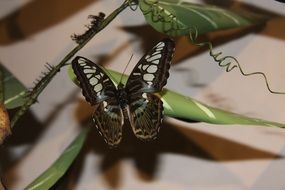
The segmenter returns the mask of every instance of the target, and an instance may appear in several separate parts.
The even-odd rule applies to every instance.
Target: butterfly
[[[82,89],[82,92],[85,98],[92,106],[96,106],[93,116],[93,119],[97,128],[107,144],[111,146],[117,146],[121,141],[124,122],[128,120],[131,126],[133,132],[136,137],[142,140],[147,140],[155,139],[159,131],[163,116],[163,104],[159,97],[153,93],[160,92],[167,82],[169,75],[169,70],[173,53],[175,49],[175,42],[167,38],[159,42],[141,58],[132,71],[125,85],[120,82],[117,87],[115,85],[102,67],[83,57],[78,56],[72,60],[72,67]]]

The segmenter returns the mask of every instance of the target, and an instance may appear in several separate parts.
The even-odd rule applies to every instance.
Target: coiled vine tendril
[[[226,72],[229,72],[236,68],[239,69],[240,73],[244,76],[260,75],[264,78],[268,91],[274,94],[285,94],[285,92],[281,92],[272,90],[269,84],[268,80],[266,76],[263,72],[259,72],[245,73],[240,64],[236,58],[232,56],[221,56],[222,54],[222,52],[213,53],[213,47],[211,42],[197,42],[198,34],[198,32],[196,28],[193,30],[193,29],[189,31],[189,38],[192,44],[196,45],[197,46],[208,46],[210,56],[213,57],[214,61],[217,62],[220,67],[224,67],[226,70]]]

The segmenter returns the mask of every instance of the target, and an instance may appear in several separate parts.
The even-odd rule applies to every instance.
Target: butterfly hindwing
[[[117,145],[121,141],[122,135],[122,127],[124,119],[121,109],[117,100],[116,95],[117,90],[115,86],[111,80],[101,67],[87,59],[82,57],[77,57],[72,61],[72,65],[75,75],[76,75],[82,89],[83,94],[88,102],[92,105],[96,105],[96,107],[93,116],[94,121],[100,133],[104,138],[107,143],[112,146]]]
[[[124,118],[122,112],[122,111],[116,99],[112,98],[107,100],[100,103],[99,104],[94,113],[93,119],[101,135],[103,136],[106,143],[111,146],[115,146],[119,144],[122,138],[122,127],[124,122]]]
[[[83,57],[77,56],[72,62],[72,67],[75,74],[76,75],[82,89],[83,94],[87,101],[92,105],[96,105],[96,104],[105,100],[112,97],[115,97],[116,89],[116,87],[108,76],[100,66],[87,59]]]
[[[162,101],[156,96],[150,93],[160,92],[165,85],[169,76],[169,71],[171,59],[175,48],[175,45],[173,41],[169,39],[165,39],[156,44],[138,63],[135,67],[130,75],[126,85],[126,91],[130,96],[129,108],[130,110],[129,118],[134,134],[139,138],[145,140],[149,140],[155,138],[159,130],[163,116],[163,108]]]
[[[150,140],[155,139],[159,131],[163,116],[163,104],[161,100],[156,96],[152,94],[148,93],[144,93],[143,92],[142,97],[137,97],[137,100],[136,100],[131,103],[130,110],[130,121],[133,131],[137,138],[144,140]]]

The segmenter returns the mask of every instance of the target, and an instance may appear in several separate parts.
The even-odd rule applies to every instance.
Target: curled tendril
[[[263,72],[259,72],[245,73],[242,68],[240,64],[236,58],[232,56],[222,56],[221,58],[222,52],[213,53],[213,47],[211,42],[196,42],[196,41],[198,37],[198,32],[196,28],[195,28],[191,30],[189,32],[189,38],[192,44],[196,45],[197,46],[208,46],[210,52],[209,53],[212,58],[213,56],[214,61],[217,62],[220,67],[225,67],[227,73],[228,72],[229,72],[236,68],[239,69],[239,70],[243,76],[261,75],[264,78],[268,91],[274,94],[285,94],[285,92],[281,92],[275,91],[271,89],[267,78],[265,74]]]
[[[177,30],[181,30],[185,29],[177,22],[177,17],[173,14],[158,5],[159,1],[149,2],[145,0],[142,1],[149,7],[146,9],[145,9],[140,8],[144,15],[146,15],[150,14],[152,22],[157,23],[157,22],[161,22],[162,24],[162,29],[163,33],[175,35]]]

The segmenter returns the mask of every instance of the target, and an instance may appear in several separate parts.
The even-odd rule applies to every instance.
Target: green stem
[[[51,70],[46,76],[42,78],[33,90],[30,94],[32,95],[26,99],[28,100],[20,107],[20,108],[15,114],[11,121],[11,127],[13,128],[22,115],[24,115],[31,105],[35,103],[37,99],[40,94],[45,88],[60,69],[64,66],[66,66],[66,62],[69,60],[81,49],[98,33],[108,25],[111,21],[115,19],[115,17],[127,7],[128,7],[131,1],[132,0],[125,0],[123,4],[118,8],[115,10],[105,19],[102,22],[98,27],[98,29],[95,33],[95,31],[87,38],[81,43],[79,44],[69,53]]]

